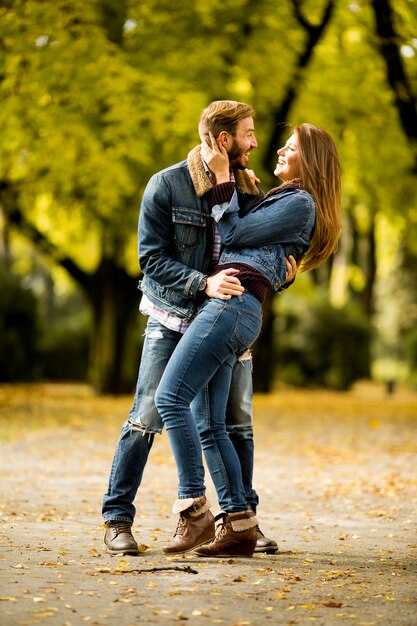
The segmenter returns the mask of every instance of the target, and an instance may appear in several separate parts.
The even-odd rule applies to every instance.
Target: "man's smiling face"
[[[229,134],[231,141],[231,145],[228,149],[228,153],[231,169],[246,169],[248,166],[250,151],[258,146],[254,131],[254,124],[252,116],[240,120],[237,125],[235,137]]]

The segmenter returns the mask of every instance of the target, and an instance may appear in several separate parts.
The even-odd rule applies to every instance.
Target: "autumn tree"
[[[143,69],[130,62],[115,32],[112,13],[100,4],[75,2],[44,3],[35,0],[27,2],[14,2],[2,9],[3,77],[1,85],[2,155],[0,187],[0,198],[7,224],[16,225],[39,250],[65,269],[84,292],[92,308],[94,323],[91,350],[91,380],[101,392],[123,391],[132,384],[132,370],[136,369],[137,358],[129,358],[137,317],[137,285],[136,230],[140,194],[164,151],[161,147],[166,136],[176,138],[165,142],[166,159],[173,158],[184,135],[173,133],[175,98],[172,94],[161,95],[165,89],[163,77],[150,75]]]
[[[276,184],[271,175],[286,123],[311,122],[326,129],[337,139],[342,165],[345,226],[338,255],[318,272],[312,273],[313,292],[329,294],[336,303],[355,299],[369,320],[382,309],[374,289],[381,271],[383,287],[389,282],[384,274],[386,231],[391,227],[399,246],[405,232],[413,242],[415,186],[415,71],[414,66],[416,19],[407,0],[347,3],[336,0],[287,0],[281,3],[259,0],[256,12],[249,0],[176,3],[166,0],[104,0],[74,1],[8,0],[0,7],[0,203],[3,215],[3,252],[13,266],[13,234],[18,229],[44,258],[61,267],[83,291],[91,309],[94,322],[91,344],[91,380],[100,392],[117,392],[132,387],[138,362],[137,345],[138,268],[136,235],[139,204],[146,182],[155,171],[184,158],[197,139],[197,122],[202,108],[212,99],[229,98],[251,102],[255,108],[259,147],[251,157],[251,165],[258,172],[265,188]],[[257,346],[258,389],[269,389],[273,373],[274,316],[284,298],[291,303],[305,284],[300,276],[289,293],[271,300],[265,314],[265,334]]]

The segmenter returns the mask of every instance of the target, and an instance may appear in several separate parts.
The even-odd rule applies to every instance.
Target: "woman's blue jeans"
[[[261,328],[262,310],[260,302],[247,291],[229,301],[209,298],[175,349],[165,370],[155,396],[155,402],[166,428],[178,469],[178,498],[198,497],[205,494],[204,471],[201,448],[203,448],[207,464],[216,489],[221,509],[228,512],[246,510],[247,506],[239,458],[226,430],[225,416],[233,367],[237,358],[254,342]],[[206,387],[204,401],[197,395]]]

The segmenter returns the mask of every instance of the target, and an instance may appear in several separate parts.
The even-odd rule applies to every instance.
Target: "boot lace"
[[[126,533],[131,534],[131,525],[127,522],[119,521],[121,522],[112,523],[111,527],[112,531],[113,539],[117,537],[119,534]]]
[[[225,524],[224,522],[224,518],[223,514],[220,514],[215,517],[215,521],[221,520],[221,522],[220,523],[216,525],[215,533],[215,537],[213,541],[213,543],[215,543],[221,540],[223,536],[227,533],[227,529]]]
[[[178,535],[180,536],[184,534],[184,532],[186,524],[186,519],[180,515],[178,520],[176,529],[173,535],[173,537],[177,536]]]

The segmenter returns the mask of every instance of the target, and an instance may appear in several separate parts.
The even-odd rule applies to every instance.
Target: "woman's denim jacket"
[[[206,193],[199,197],[188,166],[189,162],[185,160],[155,174],[150,180],[146,188],[142,199],[139,218],[138,241],[140,267],[144,275],[139,283],[139,287],[155,305],[183,319],[191,319],[204,294],[199,298],[198,287],[204,276],[210,273],[212,264],[213,244],[213,225]],[[258,201],[263,194],[254,188],[258,195],[252,195],[239,192],[238,199],[242,207],[247,209]],[[207,177],[203,168],[203,177]]]
[[[234,192],[231,201],[213,206],[212,215],[218,224],[222,242],[225,246],[218,264],[235,263],[244,263],[255,268],[268,278],[276,291],[284,284],[286,275],[285,256],[293,255],[297,259],[308,249],[315,222],[315,205],[312,196],[304,190],[292,188],[276,191],[259,202],[254,209],[243,217],[239,217],[238,195]]]

